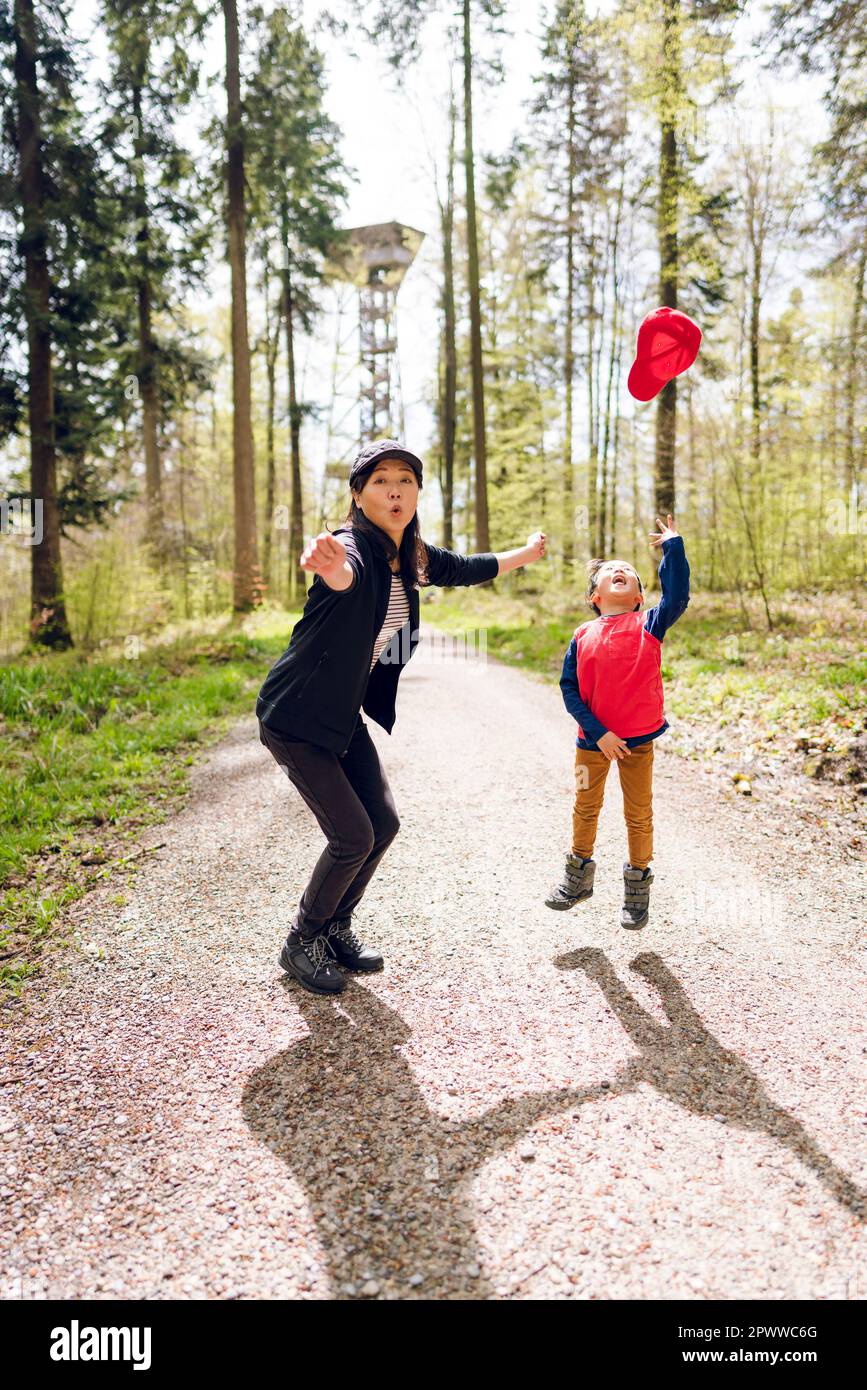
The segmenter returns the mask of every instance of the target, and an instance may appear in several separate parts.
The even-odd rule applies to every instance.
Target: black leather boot
[[[345,969],[362,972],[371,972],[381,970],[384,965],[384,957],[374,949],[362,943],[352,929],[350,917],[334,920],[327,929],[328,942],[339,964]]]
[[[545,900],[546,905],[556,910],[564,910],[570,908],[576,903],[592,895],[596,863],[591,857],[586,859],[569,852],[566,858],[562,880],[550,893]]]
[[[348,982],[337,964],[335,954],[324,931],[310,939],[304,939],[293,926],[287,937],[279,957],[280,966],[295,978],[308,991],[320,994],[330,994],[344,991]]]
[[[636,868],[625,862],[623,866],[624,882],[624,902],[621,913],[620,923],[624,928],[635,929],[643,927],[649,919],[648,910],[650,887],[654,877],[650,866],[644,869]]]

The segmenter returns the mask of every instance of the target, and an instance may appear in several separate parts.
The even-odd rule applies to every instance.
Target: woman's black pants
[[[278,736],[259,722],[260,741],[267,747],[314,814],[328,840],[300,900],[294,925],[306,939],[315,936],[336,920],[349,917],[360,900],[383,855],[397,833],[400,823],[389,784],[366,725],[359,714],[347,752],[341,756],[317,744]]]

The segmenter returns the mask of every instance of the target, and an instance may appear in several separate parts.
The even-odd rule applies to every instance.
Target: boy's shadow
[[[410,1030],[374,993],[353,983],[338,1002],[300,991],[285,981],[309,1027],[310,1035],[266,1063],[249,1078],[242,1097],[242,1113],[254,1134],[284,1160],[293,1178],[304,1187],[329,1269],[332,1297],[350,1297],[372,1278],[381,1292],[404,1298],[484,1298],[492,1291],[481,1270],[472,1210],[464,1189],[480,1166],[548,1115],[611,1094],[606,1088],[559,1089],[503,1101],[478,1118],[454,1123],[431,1110],[400,1047]],[[412,1275],[422,1275],[422,1282],[408,1283]]]
[[[697,1115],[720,1115],[735,1126],[770,1134],[816,1174],[833,1198],[863,1221],[867,1210],[864,1192],[819,1148],[802,1124],[773,1102],[754,1073],[738,1055],[722,1047],[707,1030],[678,981],[656,953],[639,953],[629,966],[654,986],[670,1025],[659,1024],[636,1000],[622,983],[602,949],[586,947],[557,958],[555,964],[563,970],[581,968],[598,986],[641,1055],[629,1063],[621,1080],[611,1090],[627,1090],[644,1081]]]

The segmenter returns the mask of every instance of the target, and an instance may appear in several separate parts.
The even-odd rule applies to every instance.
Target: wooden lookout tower
[[[358,364],[362,371],[357,401],[359,424],[358,445],[378,437],[403,436],[403,411],[400,390],[395,313],[395,303],[400,286],[424,238],[424,232],[394,221],[348,229],[348,249],[340,258],[327,261],[326,275],[329,280],[346,282],[356,287],[358,294]],[[339,460],[327,459],[325,477],[347,479],[351,460],[344,458]]]

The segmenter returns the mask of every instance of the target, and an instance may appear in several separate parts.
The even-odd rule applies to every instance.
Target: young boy
[[[689,602],[689,569],[682,538],[673,528],[673,516],[669,513],[665,527],[657,516],[658,533],[650,532],[650,546],[663,548],[659,572],[661,601],[642,618],[643,586],[634,568],[621,560],[589,562],[586,598],[598,617],[577,627],[565,656],[560,685],[566,708],[579,724],[575,757],[576,793],[573,809],[572,849],[566,858],[563,880],[544,901],[552,909],[566,909],[592,895],[595,864],[592,855],[610,762],[618,761],[630,860],[623,865],[625,898],[620,920],[623,928],[641,928],[647,923],[653,841],[652,804],[653,741],[669,727],[664,715],[664,697],[661,676],[661,643],[668,628],[681,616]]]

